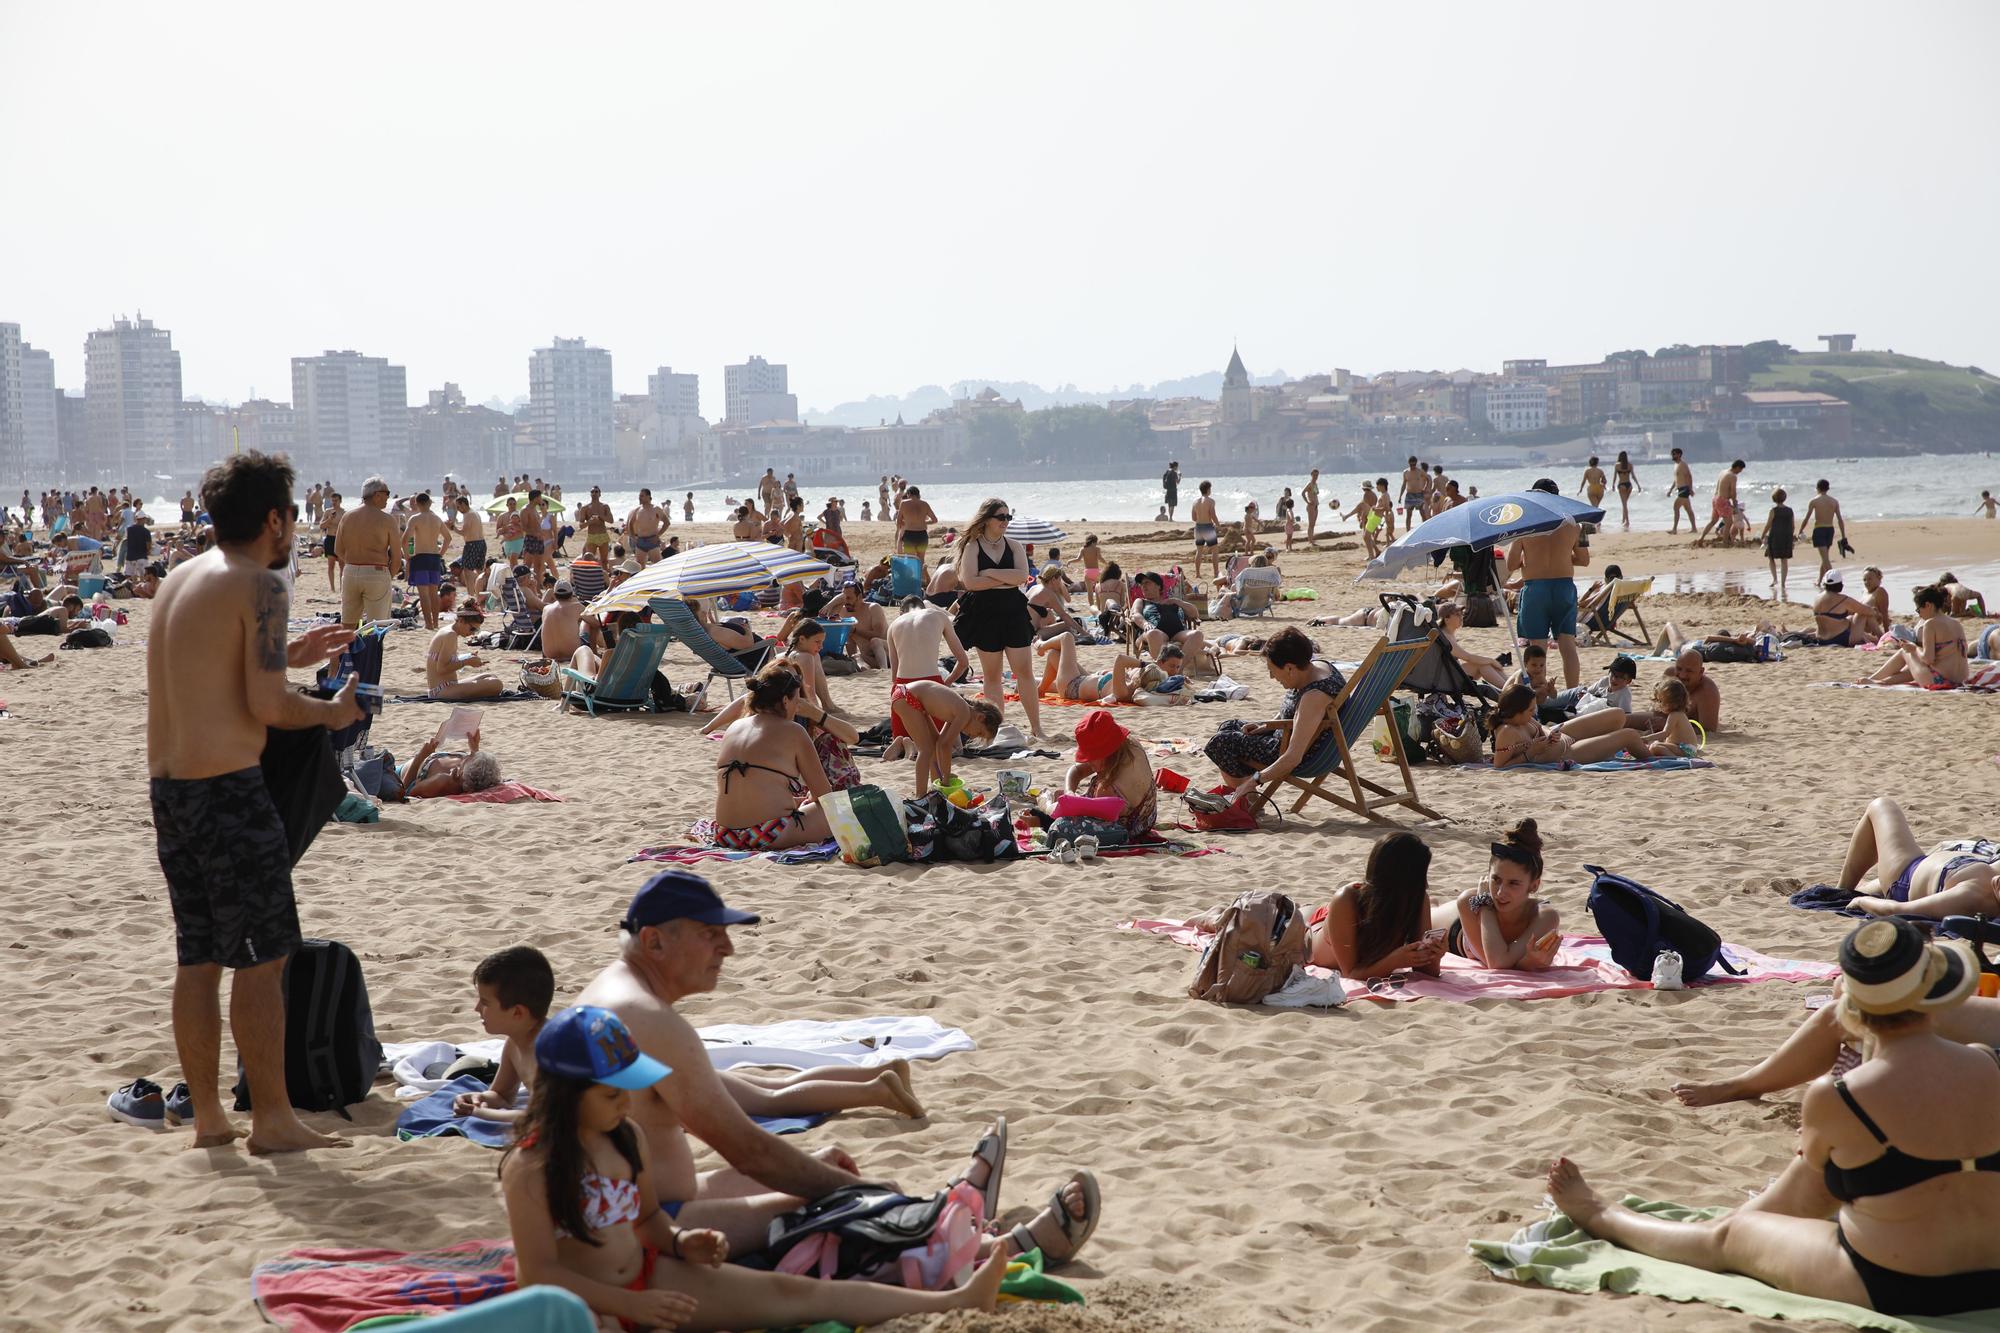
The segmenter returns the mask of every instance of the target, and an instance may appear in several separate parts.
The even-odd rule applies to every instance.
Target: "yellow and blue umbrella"
[[[659,596],[686,598],[725,596],[756,589],[805,581],[830,573],[832,565],[809,555],[765,542],[736,541],[693,548],[651,565],[594,600],[587,609],[594,614],[644,610],[648,599]]]
[[[517,492],[509,496],[504,496],[493,499],[486,506],[486,512],[491,513],[503,512],[509,499],[515,500],[518,510],[526,510],[528,503],[528,494],[524,492]],[[567,512],[567,506],[563,500],[552,498],[545,491],[541,497],[543,502],[551,512],[562,513]]]

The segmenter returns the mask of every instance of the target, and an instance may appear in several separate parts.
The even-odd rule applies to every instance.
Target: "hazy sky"
[[[190,396],[289,398],[289,357],[348,346],[407,365],[412,398],[452,378],[476,400],[525,394],[528,351],[558,333],[610,348],[621,393],[662,363],[701,372],[704,411],[720,416],[720,366],[752,352],[788,362],[803,407],[975,376],[1108,388],[1222,367],[1235,338],[1253,372],[1496,365],[1510,355],[1581,361],[1627,346],[1858,332],[1862,343],[2000,368],[2000,79],[2000,4],[1410,4],[1082,4],[86,5],[0,0],[0,315],[56,356],[59,382],[80,391],[85,332],[138,310],[172,330]]]

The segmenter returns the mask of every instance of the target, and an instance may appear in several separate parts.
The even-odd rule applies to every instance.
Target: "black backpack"
[[[287,962],[285,973],[285,1057],[287,1092],[292,1106],[304,1111],[336,1111],[349,1120],[345,1106],[365,1100],[383,1063],[383,1049],[375,1034],[371,1009],[359,961],[349,947],[334,941],[307,938]],[[235,1090],[235,1110],[252,1110],[248,1078],[240,1071]]]
[[[1735,976],[1744,972],[1723,958],[1721,937],[1674,902],[1635,881],[1588,864],[1582,868],[1594,876],[1587,904],[1599,931],[1608,943],[1614,962],[1637,978],[1650,979],[1656,955],[1668,948],[1682,955],[1682,980],[1692,983],[1717,966]]]

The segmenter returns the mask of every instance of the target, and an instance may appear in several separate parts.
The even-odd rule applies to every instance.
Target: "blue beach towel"
[[[460,1135],[489,1148],[500,1149],[507,1147],[513,1125],[496,1121],[452,1114],[452,1103],[459,1093],[486,1091],[489,1084],[471,1075],[463,1075],[450,1081],[436,1091],[409,1105],[397,1119],[395,1127],[397,1136],[401,1141]],[[825,1121],[826,1113],[809,1116],[785,1117],[751,1117],[758,1125],[773,1134],[792,1134],[806,1131]],[[525,1096],[518,1104],[525,1106]]]
[[[1526,763],[1510,765],[1505,770],[1493,770],[1490,760],[1474,767],[1483,767],[1489,770],[1510,772],[1522,770],[1565,772],[1614,772],[1652,770],[1681,770],[1711,768],[1715,766],[1712,760],[1681,757],[1664,757],[1640,761],[1625,759],[1611,759],[1574,765],[1567,770],[1557,763]]]

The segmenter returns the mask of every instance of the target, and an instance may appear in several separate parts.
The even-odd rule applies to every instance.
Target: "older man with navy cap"
[[[637,892],[620,922],[619,956],[579,994],[575,1004],[597,1006],[617,1014],[646,1056],[674,1069],[674,1075],[633,1094],[630,1115],[644,1130],[653,1154],[652,1172],[660,1199],[681,1226],[723,1231],[732,1256],[764,1249],[772,1219],[844,1187],[863,1183],[853,1159],[835,1146],[808,1155],[755,1124],[723,1083],[697,1031],[673,1008],[677,1001],[715,989],[725,960],[735,952],[729,928],[759,923],[758,915],[727,906],[703,877],[670,868],[651,877]],[[1058,1187],[1039,1216],[994,1241],[1020,1251],[1039,1247],[1054,1265],[1073,1255],[1094,1230],[1100,1210],[1097,1184],[1088,1171],[1078,1171]],[[996,1211],[1006,1144],[1004,1120],[982,1142],[961,1176],[987,1196],[988,1217]],[[728,1162],[729,1167],[697,1176],[689,1134],[710,1146]]]

